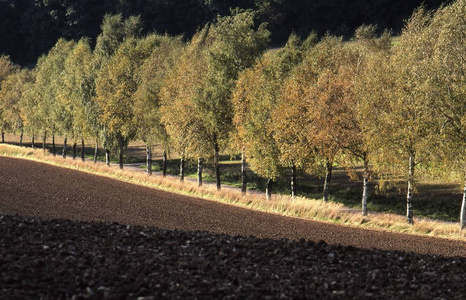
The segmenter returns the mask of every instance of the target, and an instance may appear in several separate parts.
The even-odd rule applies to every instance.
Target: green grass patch
[[[423,184],[421,190],[413,196],[414,216],[445,221],[458,221],[461,203],[461,193],[453,183],[439,192],[436,183]],[[331,182],[330,193],[330,201],[343,204],[344,206],[361,210],[362,182],[354,181],[349,178],[343,169],[338,168],[334,172],[335,182]],[[383,213],[391,213],[404,216],[406,212],[406,195],[395,188],[381,192],[375,193],[375,183],[371,183],[368,201],[368,210]],[[318,177],[306,175],[301,173],[298,177],[297,184],[297,194],[311,199],[321,199],[324,179]],[[221,183],[241,188],[241,167],[237,156],[231,160],[230,156],[222,156],[221,167]],[[248,180],[247,189],[265,192],[267,180],[248,170],[247,174]],[[283,195],[290,195],[290,177],[288,173],[276,180],[273,187],[273,193]],[[185,177],[197,178],[197,160],[187,160],[185,164]],[[180,171],[180,159],[168,159],[167,164],[167,174],[178,176]],[[204,164],[203,178],[204,182],[215,182],[215,175],[213,165],[209,163]],[[152,171],[162,172],[162,160],[153,160]],[[145,169],[146,164],[139,167]]]

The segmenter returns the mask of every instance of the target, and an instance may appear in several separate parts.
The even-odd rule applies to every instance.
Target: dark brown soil
[[[342,298],[433,298],[458,299],[466,297],[466,291],[463,287],[466,251],[465,242],[357,229],[272,215],[141,187],[100,177],[38,163],[0,157],[0,216],[0,278],[0,299],[102,299],[121,299],[154,296],[145,299],[174,298]]]

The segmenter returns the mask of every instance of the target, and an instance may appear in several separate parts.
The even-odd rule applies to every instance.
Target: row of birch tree
[[[346,43],[339,37],[327,35],[319,39],[315,33],[303,39],[292,33],[283,49],[268,49],[270,34],[265,24],[255,24],[253,11],[233,10],[231,16],[220,18],[200,30],[186,43],[182,38],[156,34],[141,36],[142,26],[138,17],[123,18],[119,15],[109,15],[105,17],[94,48],[88,39],[73,41],[60,40],[31,70],[18,68],[6,57],[0,58],[0,117],[2,132],[9,131],[22,133],[26,131],[34,138],[41,136],[44,146],[48,136],[52,136],[52,152],[56,155],[55,136],[64,136],[63,153],[65,157],[68,143],[73,146],[73,157],[77,156],[77,144],[90,139],[95,145],[95,161],[100,144],[105,148],[107,164],[111,152],[116,152],[121,169],[125,150],[131,140],[141,140],[146,144],[148,169],[151,173],[152,148],[157,145],[162,146],[165,176],[167,155],[173,150],[181,156],[180,177],[184,178],[185,160],[198,160],[198,183],[202,185],[203,163],[211,161],[215,169],[217,189],[221,189],[219,154],[228,151],[242,154],[243,193],[246,193],[246,167],[267,180],[266,196],[270,197],[274,180],[291,169],[291,194],[295,197],[297,171],[319,175],[324,178],[323,200],[328,202],[334,165],[363,166],[362,187],[362,213],[367,215],[368,184],[374,171],[383,182],[403,179],[406,183],[407,222],[413,223],[413,196],[418,172],[434,173],[438,176],[454,173],[464,174],[465,186],[461,216],[461,228],[466,225],[466,0],[459,0],[433,12],[418,8],[407,22],[400,37],[393,41],[389,30],[377,37],[377,27],[364,25],[357,29],[352,40]]]

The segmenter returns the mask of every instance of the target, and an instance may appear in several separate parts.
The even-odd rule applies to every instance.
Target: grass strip
[[[59,156],[54,156],[40,149],[33,149],[4,144],[0,144],[0,156],[25,159],[102,176],[138,185],[201,198],[207,200],[225,203],[253,210],[309,220],[325,222],[354,227],[395,232],[418,235],[431,236],[459,240],[466,240],[466,231],[460,230],[459,223],[446,222],[416,217],[414,225],[409,225],[403,216],[387,213],[374,213],[363,217],[359,211],[345,207],[342,203],[328,202],[318,199],[311,199],[303,197],[297,197],[293,199],[289,196],[283,195],[274,195],[270,201],[266,201],[264,194],[248,194],[244,197],[239,189],[225,188],[218,192],[215,186],[209,185],[198,187],[196,182],[186,180],[181,182],[175,177],[149,176],[143,172],[131,170],[121,170],[116,167],[109,167],[103,163],[94,163],[90,161],[83,162],[79,159],[74,160],[70,158],[64,159]]]

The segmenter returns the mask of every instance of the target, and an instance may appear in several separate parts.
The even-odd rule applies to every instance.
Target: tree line
[[[69,142],[73,145],[73,157],[77,156],[77,143],[92,140],[96,146],[95,161],[100,144],[104,147],[108,164],[110,152],[116,152],[122,169],[125,150],[131,140],[142,140],[146,144],[148,169],[151,173],[151,148],[160,144],[164,151],[164,166],[170,150],[181,154],[180,176],[183,181],[185,161],[196,159],[198,163],[198,183],[202,185],[203,164],[209,160],[215,167],[217,188],[221,190],[219,152],[242,153],[243,192],[246,193],[246,167],[268,180],[266,196],[270,198],[274,180],[287,170],[291,170],[291,194],[296,196],[296,171],[319,175],[324,178],[323,200],[328,202],[333,168],[337,165],[349,166],[360,165],[364,168],[362,183],[362,213],[367,214],[368,183],[374,171],[384,183],[403,179],[406,183],[407,222],[413,223],[413,196],[418,172],[432,173],[439,177],[452,173],[464,173],[465,186],[461,214],[461,228],[466,227],[466,42],[466,0],[458,0],[434,12],[418,8],[406,23],[399,38],[394,41],[389,30],[379,34],[375,25],[363,25],[358,28],[350,42],[344,42],[341,37],[326,35],[320,39],[315,31],[304,38],[292,33],[283,48],[269,50],[270,32],[265,24],[255,24],[255,11],[236,9],[230,16],[220,17],[205,26],[186,42],[180,37],[152,33],[143,35],[140,17],[105,16],[94,49],[88,38],[77,41],[60,39],[48,53],[40,58],[34,69],[19,68],[5,55],[0,60],[0,117],[2,132],[29,132],[33,138],[40,135],[45,145],[46,136],[52,136],[53,151],[56,155],[55,135],[65,136],[63,156]]]
[[[395,0],[315,0],[309,1],[285,0],[130,0],[3,0],[0,3],[0,53],[11,56],[14,61],[23,65],[34,65],[39,56],[49,51],[59,38],[78,40],[83,37],[89,37],[94,48],[96,38],[100,32],[99,28],[105,14],[122,14],[123,18],[138,14],[144,26],[144,33],[152,32],[167,33],[173,35],[183,35],[189,40],[198,29],[215,20],[219,16],[228,16],[232,7],[255,10],[258,23],[267,22],[272,33],[271,40],[274,45],[283,45],[292,31],[301,36],[306,36],[314,29],[320,36],[328,32],[349,37],[360,24],[376,24],[381,28],[392,28],[397,34],[402,26],[403,20],[408,18],[413,9],[423,3],[430,9],[435,9],[448,0],[417,0],[413,1]]]

